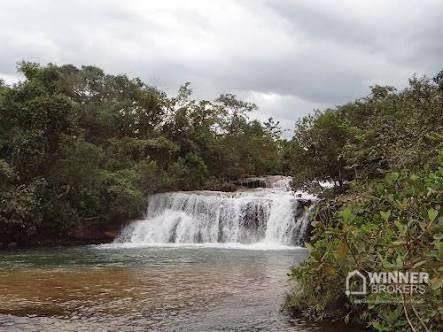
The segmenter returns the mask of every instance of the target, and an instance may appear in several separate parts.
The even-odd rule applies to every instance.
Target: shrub
[[[383,180],[375,180],[364,185],[354,186],[348,194],[321,202],[316,210],[313,234],[309,244],[310,256],[307,261],[292,270],[291,278],[298,284],[294,294],[289,297],[286,305],[292,312],[300,312],[314,319],[332,318],[355,322],[364,323],[380,331],[391,330],[437,330],[442,322],[443,260],[443,152],[436,170],[416,174],[406,171],[388,173]],[[370,294],[366,296],[367,304],[357,304],[345,295],[344,290],[347,273],[356,269],[362,271],[424,271],[430,274],[430,284],[425,293],[403,296],[392,294]]]

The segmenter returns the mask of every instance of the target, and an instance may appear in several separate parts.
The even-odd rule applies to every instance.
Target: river
[[[297,264],[307,256],[306,249],[278,250],[260,250],[225,248],[213,248],[202,245],[187,246],[126,248],[105,246],[87,246],[68,248],[55,248],[9,251],[1,253],[0,272],[0,330],[11,331],[176,331],[339,331],[339,327],[317,325],[291,319],[280,310],[289,286],[287,274],[291,265]]]
[[[264,331],[338,331],[342,328],[329,324],[323,326],[290,318],[280,310],[290,286],[287,275],[291,267],[306,259],[307,251],[301,247],[308,220],[302,198],[290,191],[287,178],[273,178],[269,187],[231,193],[213,192],[186,192],[159,194],[151,197],[145,218],[134,222],[123,229],[119,237],[111,244],[69,247],[0,251],[0,330],[11,331]]]

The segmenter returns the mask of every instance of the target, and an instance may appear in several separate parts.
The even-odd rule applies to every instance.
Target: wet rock
[[[235,184],[243,187],[252,188],[266,188],[267,186],[266,178],[264,177],[250,177],[252,178],[247,178],[241,179],[235,182]]]

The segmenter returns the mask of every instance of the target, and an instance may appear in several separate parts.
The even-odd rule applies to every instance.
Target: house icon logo
[[[352,295],[366,295],[367,293],[367,282],[366,278],[360,271],[356,270],[353,271],[348,273],[347,277],[346,278],[346,289],[345,293],[347,296]],[[350,285],[353,279],[354,280],[355,280],[361,284],[360,289],[358,290],[351,290]]]

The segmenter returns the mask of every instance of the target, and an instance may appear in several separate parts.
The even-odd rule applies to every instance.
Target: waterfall
[[[178,243],[182,244],[199,243],[225,243],[283,245],[298,245],[302,244],[308,221],[301,198],[297,198],[290,188],[290,177],[268,177],[266,181],[266,188],[260,188],[244,190],[231,193],[211,191],[176,192],[155,194],[150,197],[147,211],[144,219],[132,223],[125,227],[115,242],[119,243],[146,244],[155,244]]]

